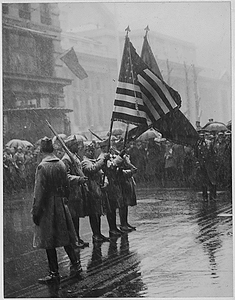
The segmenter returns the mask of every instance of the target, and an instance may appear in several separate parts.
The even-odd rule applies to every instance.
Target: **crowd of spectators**
[[[197,167],[195,153],[195,149],[189,146],[179,145],[165,139],[156,140],[152,138],[144,141],[139,140],[129,143],[127,151],[129,153],[132,164],[136,166],[138,170],[135,176],[137,187],[149,186],[166,187],[181,187],[200,188],[197,181]],[[3,151],[3,187],[5,193],[13,193],[22,190],[32,190],[34,183],[35,174],[37,166],[41,162],[41,157],[38,145],[34,146],[20,147],[5,147]],[[231,132],[220,132],[213,135],[208,135],[208,138],[212,139],[216,155],[215,163],[216,167],[217,186],[221,189],[227,189],[231,188],[232,175],[231,158]],[[59,143],[55,143],[55,153],[59,158],[63,158],[64,152]],[[99,153],[99,143],[94,141],[96,148],[97,156]],[[115,141],[112,146],[115,147]]]

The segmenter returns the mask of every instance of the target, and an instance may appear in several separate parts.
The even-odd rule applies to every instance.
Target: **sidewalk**
[[[137,226],[137,230],[112,241],[101,245],[95,245],[91,243],[89,248],[82,249],[79,253],[83,270],[83,280],[72,279],[67,276],[69,272],[69,261],[63,249],[58,249],[59,266],[62,279],[60,286],[42,286],[37,283],[37,279],[45,275],[47,271],[47,262],[45,252],[41,250],[33,251],[32,246],[32,239],[31,221],[27,216],[31,204],[27,197],[18,201],[13,201],[4,206],[4,215],[9,217],[4,223],[5,269],[5,298],[36,298],[59,297],[63,298],[80,297],[152,297],[156,298],[167,297],[232,297],[233,293],[232,270],[233,263],[232,210],[231,199],[229,195],[223,192],[219,193],[216,201],[206,202],[202,201],[200,194],[184,189],[140,189],[138,193],[138,206],[130,208],[130,223]],[[81,221],[82,238],[87,241],[91,241],[91,234],[87,218]],[[102,216],[102,228],[103,234],[108,235],[107,220]]]

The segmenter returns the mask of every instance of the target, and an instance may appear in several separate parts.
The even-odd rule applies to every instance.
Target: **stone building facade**
[[[51,3],[4,3],[2,6],[2,24],[3,64],[3,107],[4,141],[14,138],[24,139],[33,142],[45,135],[53,136],[44,119],[48,119],[54,127],[59,133],[70,133],[70,125],[67,113],[71,111],[65,107],[64,95],[63,88],[71,83],[71,80],[64,77],[59,77],[61,65],[57,63],[57,57],[62,53],[60,36],[61,32],[59,21],[59,12],[57,4]]]

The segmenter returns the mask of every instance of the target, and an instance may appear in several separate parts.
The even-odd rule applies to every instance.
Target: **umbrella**
[[[224,123],[220,122],[208,122],[202,129],[203,131],[214,132],[227,131],[228,129],[226,125]]]
[[[13,139],[9,141],[6,145],[8,147],[13,148],[11,147],[18,148],[20,145],[20,147],[25,148],[28,146],[33,147],[32,143],[29,142],[29,141],[17,139]]]
[[[160,139],[162,136],[159,132],[153,129],[148,129],[148,130],[141,134],[137,139],[138,140],[143,141],[151,139],[156,139],[154,138]]]
[[[232,121],[230,120],[227,124],[227,128],[231,131],[232,129]]]

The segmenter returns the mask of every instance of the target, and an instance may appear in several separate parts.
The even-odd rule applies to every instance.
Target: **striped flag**
[[[144,109],[150,121],[154,124],[160,119],[165,116],[169,112],[179,108],[181,104],[181,100],[179,94],[175,91],[170,91],[168,85],[147,66],[142,59],[137,53],[130,41],[130,49],[133,68],[137,75],[138,85],[140,88],[144,105]]]
[[[130,41],[128,36],[126,36],[120,71],[116,92],[113,111],[112,116],[112,121],[119,121],[136,125],[140,125],[147,126],[147,122],[145,108],[142,97],[142,95],[138,81],[136,69],[133,63],[131,55],[131,49],[133,48],[135,52],[135,50]]]
[[[79,62],[75,51],[73,47],[72,48],[68,50],[65,53],[64,52],[60,58],[67,66],[70,70],[72,72],[81,80],[82,80],[88,77],[87,73],[86,72]]]
[[[165,83],[163,82],[163,78],[161,74],[156,60],[147,39],[147,35],[146,33],[144,40],[141,53],[141,57],[148,66],[162,81],[166,89],[161,89],[165,91],[165,95],[171,105],[172,109],[167,105],[168,111],[165,106],[161,104],[164,97],[160,100],[159,97],[155,97],[156,102],[162,107],[162,110],[159,110],[159,116],[155,113],[151,120],[155,129],[162,133],[163,137],[164,137],[177,143],[182,144],[190,145],[194,146],[196,143],[199,137],[197,132],[190,122],[180,110],[181,100],[180,96],[177,91],[176,91]],[[148,98],[148,93],[147,91],[143,97],[145,103],[148,107],[150,111],[149,113],[153,115],[154,110],[150,106]],[[140,82],[145,86],[147,84],[146,81],[149,81],[147,74],[147,79],[140,78]],[[159,83],[159,79],[157,79],[151,75],[150,76],[151,80],[155,80]],[[150,73],[147,70],[146,73]]]

